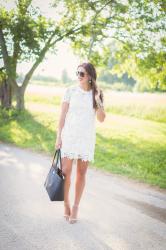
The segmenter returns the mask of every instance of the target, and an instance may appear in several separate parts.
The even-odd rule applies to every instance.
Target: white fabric
[[[65,123],[62,129],[61,138],[62,138],[61,157],[67,157],[70,159],[76,159],[80,158],[84,161],[90,161],[94,162],[94,155],[96,136],[95,114],[95,110],[93,107],[93,101],[92,90],[88,91],[83,90],[79,85],[75,86],[71,86],[66,89],[63,97],[62,102],[69,102],[69,108],[65,119]]]

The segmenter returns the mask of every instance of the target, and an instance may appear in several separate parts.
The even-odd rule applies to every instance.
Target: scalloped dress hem
[[[88,161],[94,163],[94,158],[92,158],[88,156],[83,156],[79,154],[70,153],[66,153],[62,151],[61,152],[61,158],[66,157],[69,159],[77,160],[80,159],[83,161]]]

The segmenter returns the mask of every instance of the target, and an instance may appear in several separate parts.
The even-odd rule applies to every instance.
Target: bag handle
[[[54,161],[57,154],[56,164],[54,165],[57,165],[59,157],[60,157],[60,168],[62,171],[62,163],[61,156],[61,152],[60,148],[55,151],[52,163],[52,168],[54,163]]]

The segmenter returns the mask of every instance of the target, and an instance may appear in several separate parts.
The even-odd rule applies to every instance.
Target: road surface
[[[0,143],[0,189],[1,193],[0,206],[0,250],[70,250],[149,250],[166,250],[166,191],[155,188],[117,175],[104,173],[96,169],[88,168],[86,179],[86,184],[80,204],[79,215],[79,221],[74,224],[69,224],[63,217],[63,202],[51,202],[48,197],[43,185],[51,164],[52,158],[29,150],[22,149],[6,144]],[[76,165],[74,161],[72,175],[72,183],[70,191],[70,199],[72,204],[74,197],[74,186]]]

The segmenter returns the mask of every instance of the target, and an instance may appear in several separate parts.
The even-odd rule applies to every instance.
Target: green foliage
[[[39,8],[33,7],[32,1],[28,0],[20,0],[15,2],[16,6],[11,10],[6,10],[3,6],[3,4],[0,5],[0,47],[1,45],[0,54],[0,58],[3,57],[4,66],[6,70],[7,78],[8,79],[7,84],[12,86],[11,87],[14,91],[10,92],[16,97],[16,107],[19,109],[24,109],[24,99],[23,97],[27,86],[31,77],[38,66],[42,62],[46,55],[49,50],[56,53],[55,47],[58,41],[62,40],[66,37],[73,35],[77,36],[77,32],[80,32],[80,27],[75,22],[74,18],[70,20],[70,15],[66,15],[67,13],[62,16],[59,21],[54,21],[43,16],[40,12]],[[20,85],[22,86],[18,86],[17,79],[17,63],[24,61],[31,61],[32,65],[28,72],[25,73],[25,76]],[[60,10],[57,10],[57,14],[59,14]],[[74,16],[74,12],[70,14]],[[12,103],[13,98],[11,98]]]
[[[166,91],[166,53],[164,52],[160,52],[158,53],[154,51],[152,51],[144,58],[139,58],[135,53],[135,52],[130,53],[130,56],[127,55],[126,46],[125,48],[121,47],[119,51],[115,54],[115,58],[117,59],[118,63],[112,68],[111,72],[115,74],[121,75],[125,73],[126,72],[137,81],[137,83],[134,88],[135,90],[140,91],[156,91],[160,90],[162,91]]]
[[[2,70],[0,70],[0,86],[6,78],[6,73]]]
[[[80,31],[78,35],[76,36],[71,35],[70,37],[71,41],[71,45],[77,55],[78,54],[85,60],[88,58],[89,61],[93,62],[94,65],[100,65],[100,66],[104,65],[104,60],[101,60],[101,56],[99,59],[99,51],[96,47],[100,44],[101,51],[105,49],[105,45],[101,43],[107,36],[105,33],[112,20],[116,19],[117,21],[118,16],[121,12],[123,13],[127,12],[128,7],[124,4],[121,3],[103,0],[99,1],[86,1],[64,0],[64,5],[67,9],[62,19],[64,23],[68,25],[68,17],[76,23],[81,25]],[[58,1],[54,1],[56,6],[58,5]],[[71,24],[70,22],[69,28]]]
[[[1,27],[4,32],[7,47],[11,57],[11,61],[17,59],[12,57],[15,53],[18,61],[24,61],[30,60],[32,61],[40,55],[41,50],[44,46],[47,39],[55,32],[59,35],[59,29],[54,22],[48,19],[41,15],[39,9],[35,8],[31,5],[31,1],[18,1],[17,8],[8,11],[4,7],[0,7],[0,13]],[[11,44],[13,48],[13,52],[11,49]]]
[[[64,2],[70,12],[74,13],[73,17],[75,21],[85,24],[80,34],[76,37],[71,37],[71,45],[75,52],[77,54],[82,57],[83,60],[88,60],[98,67],[105,68],[110,60],[116,59],[116,64],[112,72],[117,73],[121,75],[127,72],[132,77],[137,81],[136,90],[166,90],[166,84],[165,67],[166,59],[165,55],[166,47],[166,39],[165,37],[166,21],[165,11],[163,1],[145,1],[147,0],[123,2],[123,3],[102,0],[100,1],[73,1],[65,1]],[[86,15],[84,14],[86,10]],[[117,48],[115,48],[115,43]]]
[[[165,84],[166,80],[165,71],[165,59],[166,39],[165,35],[166,21],[164,4],[162,0],[152,1],[143,0],[137,1],[114,1],[102,0],[98,1],[92,0],[88,1],[84,0],[74,1],[76,0],[64,0],[62,1],[54,0],[52,5],[55,9],[56,14],[60,18],[56,22],[41,15],[39,8],[33,7],[32,1],[28,0],[21,0],[16,2],[16,7],[11,10],[6,10],[1,3],[0,12],[0,27],[3,31],[9,55],[8,61],[10,62],[10,73],[16,80],[17,74],[17,63],[23,61],[33,61],[33,66],[24,78],[28,81],[37,67],[43,60],[47,51],[50,50],[56,54],[55,48],[57,41],[65,40],[69,40],[75,53],[79,55],[83,60],[87,60],[101,68],[108,66],[108,62],[115,59],[116,64],[113,68],[113,71],[121,75],[125,73],[137,80],[137,89],[165,90]],[[2,55],[2,48],[0,51],[0,58]]]
[[[0,126],[1,126],[5,125],[3,124],[10,121],[11,120],[16,119],[20,114],[21,116],[21,111],[16,110],[13,106],[11,109],[1,108],[0,109]]]
[[[140,78],[146,76],[147,82],[150,86],[149,85],[149,89],[156,90],[165,90],[166,92],[166,52],[162,52],[156,53],[153,51],[144,59],[137,59],[137,63],[138,69],[140,73]],[[141,74],[142,72],[142,76]]]

